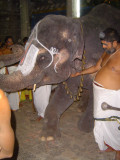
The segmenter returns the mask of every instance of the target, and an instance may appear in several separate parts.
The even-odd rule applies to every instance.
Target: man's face
[[[10,38],[9,37],[6,43],[7,47],[11,47],[9,46],[13,45],[13,40]]]
[[[106,53],[111,54],[115,52],[116,50],[117,49],[113,46],[113,42],[109,42],[102,40],[101,42],[103,46],[103,50],[104,49]]]

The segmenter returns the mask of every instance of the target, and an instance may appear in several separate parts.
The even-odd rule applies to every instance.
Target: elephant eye
[[[40,65],[40,67],[45,65],[49,63],[51,59],[50,55],[46,53],[42,53],[44,54],[39,54],[37,57],[36,63],[37,63],[39,67]]]
[[[41,56],[40,59],[43,60],[45,59],[45,56]]]

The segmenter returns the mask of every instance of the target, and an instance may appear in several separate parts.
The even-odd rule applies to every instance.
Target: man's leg
[[[104,151],[108,152],[115,151],[116,152],[115,159],[116,160],[120,160],[120,151],[117,151],[115,150],[111,147],[105,143],[105,144],[108,148]]]
[[[109,147],[104,151],[108,152],[115,151],[115,150],[104,142],[107,147]]]
[[[116,151],[116,153],[115,160],[120,160],[120,151]]]

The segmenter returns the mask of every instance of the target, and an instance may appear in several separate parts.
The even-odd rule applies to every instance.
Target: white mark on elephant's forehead
[[[17,70],[20,70],[24,76],[28,75],[33,69],[35,65],[36,60],[38,53],[39,49],[35,46],[32,44],[28,50],[28,51],[24,60],[23,64],[21,66],[21,63],[19,64]]]
[[[61,32],[60,31],[60,36],[61,34],[62,38],[67,39],[69,34],[68,35],[68,31],[66,30]]]
[[[63,63],[68,60],[69,56],[69,55],[66,49],[64,49],[60,51],[60,55],[59,56],[61,59],[60,63],[62,64]]]
[[[62,39],[68,40],[69,43],[73,41],[69,38],[69,35],[68,30],[63,30],[65,31],[60,32],[61,38]]]
[[[60,54],[55,56],[56,59],[58,57],[57,63],[55,59],[54,61],[54,68],[55,72],[57,72],[56,67],[57,69],[57,65],[62,64],[68,60],[69,56],[68,52],[66,52],[68,51],[64,49],[60,51]]]
[[[43,48],[39,49],[39,50],[38,54],[45,53],[47,51]]]

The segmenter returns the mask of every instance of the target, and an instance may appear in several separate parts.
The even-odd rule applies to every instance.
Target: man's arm
[[[8,100],[3,91],[1,89],[0,91],[0,159],[12,157],[13,153],[14,145],[14,134],[13,130],[11,126],[11,112]]]
[[[91,74],[97,72],[101,67],[102,60],[105,55],[105,53],[103,53],[103,54],[100,58],[96,64],[96,65],[90,67],[81,71],[74,74],[71,74],[70,77],[75,77],[80,75]]]

